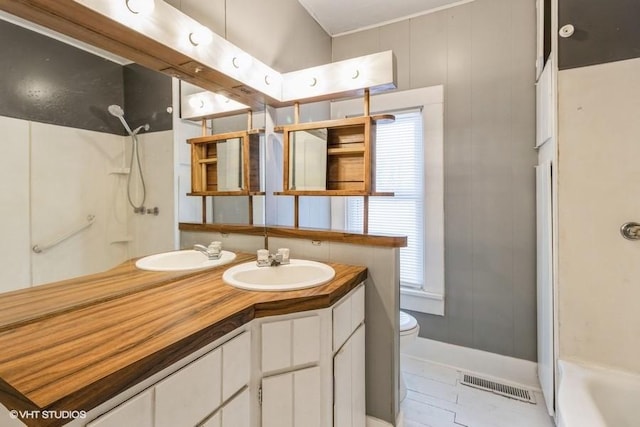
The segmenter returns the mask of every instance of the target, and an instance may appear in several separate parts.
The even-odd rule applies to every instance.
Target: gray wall
[[[477,0],[471,3],[430,14],[333,39],[333,61],[392,48],[397,56],[399,90],[442,84],[445,86],[445,279],[446,304],[444,317],[414,313],[421,326],[420,336],[427,338],[529,360],[536,360],[535,215],[535,174],[536,154],[534,150],[535,128],[535,0]]]
[[[207,1],[197,0],[165,0],[170,4],[192,17],[229,41],[280,72],[286,72],[331,62],[331,39],[315,20],[307,12],[297,0],[271,0],[267,1],[245,0],[211,0]]]

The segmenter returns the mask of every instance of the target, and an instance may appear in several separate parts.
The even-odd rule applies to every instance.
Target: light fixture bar
[[[334,98],[338,96],[347,96],[351,94],[359,94],[365,89],[370,89],[374,93],[395,88],[395,58],[391,50],[331,63],[283,74],[283,89],[282,102],[287,103],[303,100],[307,102]]]

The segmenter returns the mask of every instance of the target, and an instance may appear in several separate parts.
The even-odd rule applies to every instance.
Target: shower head
[[[145,125],[140,126],[133,130],[133,135],[139,134],[138,133],[142,130],[149,131],[150,128],[149,124],[145,124]]]
[[[122,108],[118,105],[110,105],[108,108],[109,113],[116,117],[122,117],[124,116],[124,112]]]
[[[124,127],[131,136],[133,134],[132,133],[131,129],[127,123],[124,118],[124,112],[122,108],[118,105],[113,104],[115,105],[112,105],[108,106],[108,109],[109,113],[116,117],[120,120]]]

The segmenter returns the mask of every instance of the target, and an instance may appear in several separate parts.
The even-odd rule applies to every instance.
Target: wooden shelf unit
[[[192,174],[192,191],[188,195],[197,196],[225,196],[260,195],[260,187],[259,132],[245,131],[239,131],[193,138],[186,140],[191,146]],[[237,190],[219,190],[217,181],[218,165],[218,155],[217,144],[237,138],[241,139],[242,154],[242,187]]]
[[[375,185],[375,138],[377,121],[386,122],[395,120],[394,115],[384,114],[371,116],[369,108],[369,91],[365,89],[364,104],[364,115],[359,117],[304,123],[298,123],[299,115],[299,103],[294,105],[295,124],[274,127],[275,132],[283,132],[283,191],[273,193],[274,195],[294,196],[294,226],[299,227],[299,196],[360,196],[364,197],[363,232],[368,233],[369,196],[394,196],[394,192],[377,192]],[[291,187],[290,166],[294,131],[326,130],[326,169],[324,189],[301,189]]]
[[[365,195],[375,195],[375,166],[374,162],[375,132],[376,119],[370,116],[358,117],[317,122],[294,124],[280,127],[284,134],[283,158],[284,162],[283,191],[276,194],[289,195],[316,195],[321,196],[334,195],[338,196]],[[290,155],[293,149],[292,144],[292,132],[318,130],[326,129],[327,133],[326,186],[325,190],[299,190],[290,187]]]
[[[212,196],[248,196],[248,210],[249,224],[253,225],[253,196],[264,196],[266,192],[260,191],[260,135],[264,133],[264,129],[251,129],[252,113],[248,111],[248,130],[211,135],[206,134],[207,130],[206,119],[202,121],[203,136],[186,140],[191,146],[191,174],[192,178],[191,191],[187,196],[199,196],[202,200],[202,224],[207,224],[207,215],[206,198]],[[218,176],[218,144],[237,137],[241,140],[241,172],[242,176],[240,189],[228,190],[219,189]]]

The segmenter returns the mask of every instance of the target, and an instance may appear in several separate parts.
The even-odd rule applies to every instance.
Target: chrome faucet
[[[202,253],[207,256],[208,260],[215,260],[220,259],[221,255],[222,255],[221,244],[220,242],[211,242],[211,244],[207,247],[203,245],[199,244],[194,245],[193,249]]]
[[[258,250],[258,258],[256,263],[258,267],[276,267],[281,265],[285,265],[290,263],[289,256],[289,249],[279,249],[277,253],[271,254],[265,249],[261,249],[263,250]]]

